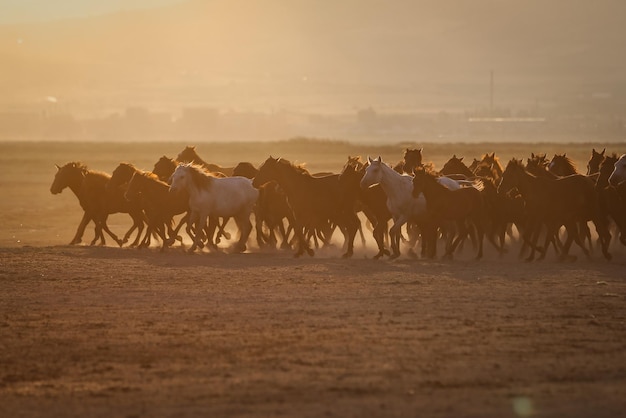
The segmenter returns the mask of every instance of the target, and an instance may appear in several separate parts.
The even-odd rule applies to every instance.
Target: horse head
[[[502,175],[501,181],[498,187],[498,193],[505,194],[509,192],[518,186],[522,175],[524,175],[525,171],[522,161],[514,158],[509,161]]]
[[[626,179],[626,154],[623,154],[614,164],[614,169],[608,180],[610,185],[616,186]]]
[[[601,152],[597,152],[594,147],[592,149],[592,154],[588,162],[587,167],[587,175],[595,174],[599,171],[600,165],[605,157],[606,147]]]
[[[55,164],[57,171],[50,189],[52,194],[59,194],[67,187],[77,189],[82,182],[88,170],[86,166],[79,162],[70,162],[61,167]]]
[[[368,161],[369,165],[366,169],[362,179],[361,178],[360,186],[363,190],[370,187],[381,182],[384,174],[384,164],[380,156],[374,159],[368,156]]]

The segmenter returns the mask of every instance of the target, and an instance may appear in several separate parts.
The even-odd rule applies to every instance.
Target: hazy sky
[[[0,24],[21,23],[87,16],[92,15],[104,14],[124,10],[155,7],[175,3],[179,3],[184,0],[0,0]]]

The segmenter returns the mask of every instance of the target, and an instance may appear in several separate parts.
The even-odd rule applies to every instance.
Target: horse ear
[[[61,167],[57,164],[55,164],[55,166],[57,169],[57,171],[61,169]]]
[[[382,162],[382,159],[380,155],[377,157],[377,160],[380,162]]]
[[[420,147],[418,151],[419,151],[421,154],[423,150],[423,146],[421,149]]]
[[[600,154],[604,156],[606,149],[607,148],[603,148],[602,152]]]
[[[459,161],[463,161],[463,158],[465,157],[461,157],[460,156]]]
[[[368,163],[370,163],[371,164],[373,160],[372,160],[370,156],[368,154],[367,159]]]

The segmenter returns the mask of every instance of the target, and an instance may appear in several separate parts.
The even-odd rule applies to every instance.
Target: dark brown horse
[[[280,235],[281,239],[280,249],[290,249],[289,238],[293,223],[293,213],[287,201],[287,196],[280,186],[276,181],[270,181],[259,186],[259,196],[255,210],[255,215],[257,242],[259,248],[270,248],[275,249],[278,242],[276,231]],[[287,221],[287,227],[285,227],[285,218]]]
[[[458,158],[454,154],[444,165],[440,171],[441,174],[450,177],[454,178],[456,174],[466,178],[470,178],[474,177],[474,173],[467,167],[463,161],[463,157]]]
[[[212,173],[220,173],[226,176],[233,176],[233,167],[223,167],[216,164],[209,163],[203,160],[197,153],[194,146],[186,146],[176,158],[177,161],[185,163],[191,163],[203,166],[207,170]]]
[[[148,247],[150,244],[150,237],[152,232],[156,232],[162,241],[162,251],[177,239],[182,240],[178,235],[178,231],[184,223],[180,222],[176,229],[172,228],[173,222],[173,217],[187,212],[189,208],[187,196],[180,194],[173,194],[169,193],[169,184],[159,180],[157,176],[151,173],[136,171],[131,178],[124,196],[129,202],[134,202],[142,207],[146,215],[148,223],[148,230],[140,247]]]
[[[422,152],[423,148],[415,149],[405,148],[403,155],[403,159],[399,162],[392,168],[400,174],[412,174],[415,169],[422,166]]]
[[[99,240],[101,245],[105,244],[103,231],[108,233],[120,247],[125,241],[118,238],[108,227],[106,222],[109,215],[115,213],[128,213],[128,204],[120,193],[107,193],[106,185],[110,178],[108,174],[101,172],[90,170],[83,164],[79,162],[70,162],[61,167],[57,166],[57,172],[50,189],[52,194],[59,194],[66,188],[70,188],[78,199],[84,213],[74,237],[69,245],[80,243],[85,229],[89,222],[93,221],[95,225],[95,238],[90,242],[92,246]],[[143,213],[131,213],[133,225],[126,235],[125,240],[127,240],[131,233],[141,225],[141,231],[143,227]]]
[[[174,159],[170,158],[166,156],[162,156],[155,164],[152,173],[156,175],[161,181],[168,182],[169,179],[174,172],[179,163]]]
[[[587,175],[591,175],[599,172],[601,164],[605,156],[606,148],[604,148],[601,152],[597,152],[594,147],[592,149],[592,154],[588,162],[587,167]]]
[[[361,161],[360,157],[348,157],[348,160],[344,166],[339,176],[339,181],[345,193],[351,199],[355,199],[360,203],[359,207],[373,227],[373,235],[378,247],[378,253],[373,257],[377,259],[384,255],[390,256],[390,252],[385,246],[385,238],[388,234],[388,225],[391,215],[386,203],[387,197],[380,184],[364,189],[359,186],[365,172],[366,165]]]
[[[559,177],[570,176],[568,175],[578,174],[576,166],[572,159],[567,156],[565,152],[562,154],[555,154],[548,164],[548,170],[554,174]]]
[[[133,164],[122,162],[114,170],[106,186],[107,193],[112,194],[124,194],[132,177],[137,172],[141,172]],[[142,209],[140,205],[136,202],[128,202],[129,208],[129,213],[141,213]],[[144,227],[144,221],[139,225],[135,225],[139,228],[139,232],[136,238],[129,246],[133,247],[137,246],[140,242],[140,237]],[[129,238],[125,237],[123,242],[126,243]],[[145,234],[149,234],[147,230]]]
[[[232,176],[240,176],[252,179],[255,177],[258,172],[258,170],[252,163],[248,162],[239,162],[233,169]]]
[[[494,152],[490,154],[489,153],[485,154],[481,160],[477,162],[471,170],[476,177],[487,178],[492,180],[496,184],[498,184],[502,176],[503,170],[498,158]]]
[[[523,239],[531,245],[532,251],[528,261],[533,260],[535,250],[539,250],[544,257],[549,242],[554,241],[561,226],[565,226],[567,233],[567,239],[562,248],[560,258],[566,259],[572,242],[576,242],[587,256],[589,253],[581,240],[578,232],[577,223],[589,221],[593,222],[599,235],[604,256],[609,260],[608,244],[610,240],[606,216],[602,214],[594,184],[586,177],[582,175],[575,175],[554,179],[537,177],[528,172],[520,161],[513,159],[508,164],[504,172],[499,191],[505,193],[514,188],[520,192],[526,203],[527,223],[524,229]],[[547,231],[545,244],[542,249],[536,245],[541,226],[545,226]]]
[[[295,255],[299,256],[305,252],[313,256],[313,250],[308,246],[308,241],[305,237],[305,231],[317,231],[327,229],[330,224],[337,226],[344,234],[346,251],[342,257],[352,257],[354,239],[360,222],[354,210],[354,202],[347,200],[341,190],[338,179],[338,175],[331,175],[323,177],[314,177],[305,171],[286,160],[269,157],[261,166],[252,184],[257,187],[272,180],[276,181],[286,193],[289,204],[293,211],[294,217],[294,231],[299,244]]]
[[[482,258],[483,254],[484,221],[485,215],[483,201],[480,191],[473,187],[466,187],[455,190],[451,190],[439,183],[436,176],[423,170],[416,170],[413,180],[413,189],[412,194],[416,199],[422,192],[426,200],[427,212],[435,227],[441,227],[450,222],[454,222],[457,227],[457,234],[454,240],[449,241],[444,256],[450,258],[459,244],[469,233],[468,226],[475,228],[478,240],[478,248],[476,259]]]

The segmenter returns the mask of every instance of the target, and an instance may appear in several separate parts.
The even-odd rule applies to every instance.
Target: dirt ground
[[[75,198],[68,193],[53,197],[48,191],[54,172],[48,166],[17,182],[0,181],[9,198],[0,202],[0,417],[247,417],[427,417],[623,417],[626,406],[626,247],[613,247],[614,260],[606,263],[597,252],[591,259],[559,264],[552,253],[544,262],[525,263],[517,259],[514,249],[502,259],[489,251],[481,262],[471,261],[470,248],[453,261],[411,259],[405,256],[393,261],[370,259],[375,251],[357,244],[354,259],[341,260],[336,249],[320,250],[315,257],[294,259],[290,252],[251,252],[244,254],[187,254],[176,248],[161,254],[156,248],[144,250],[109,247],[68,246],[80,216]],[[114,215],[110,227],[123,232],[119,215]],[[94,235],[90,226],[85,239]]]

